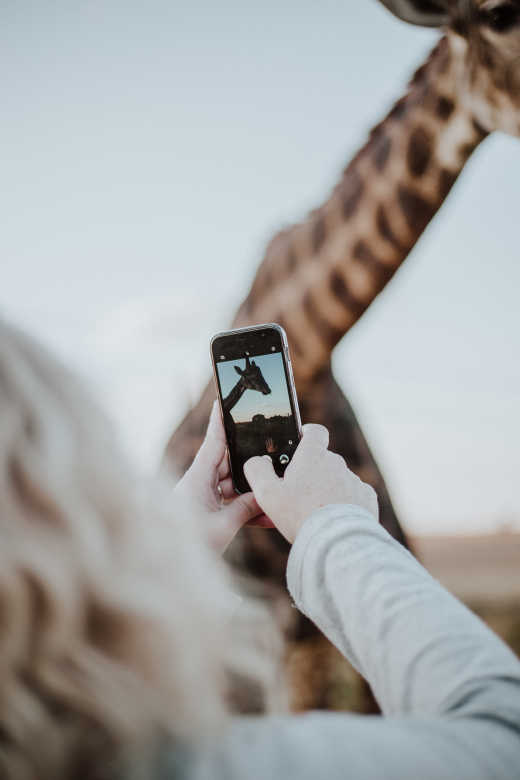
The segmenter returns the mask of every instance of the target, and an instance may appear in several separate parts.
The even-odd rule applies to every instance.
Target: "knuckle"
[[[367,491],[367,495],[368,495],[374,498],[378,498],[375,489],[369,484],[365,483],[365,490]]]
[[[375,509],[377,512],[378,502],[378,497],[376,492],[371,485],[364,483],[364,493],[365,499],[371,508]]]

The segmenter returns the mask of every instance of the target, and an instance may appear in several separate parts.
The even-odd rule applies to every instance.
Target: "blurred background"
[[[0,34],[2,129],[2,203],[0,312],[38,336],[82,372],[117,423],[128,451],[143,469],[155,469],[167,437],[210,375],[208,341],[213,332],[226,327],[249,285],[268,239],[282,226],[300,218],[327,195],[343,167],[404,88],[408,78],[433,45],[438,34],[400,24],[379,3],[297,0],[253,2],[194,0],[184,3],[167,0],[73,3],[63,0],[48,3],[2,0]],[[491,531],[502,546],[498,561],[511,560],[511,587],[520,590],[516,571],[520,555],[512,543],[520,526],[518,480],[520,424],[519,287],[517,192],[520,175],[520,141],[497,134],[487,140],[472,158],[444,208],[399,273],[335,352],[335,372],[353,404],[384,474],[405,527],[413,536],[466,535],[463,550],[470,551],[469,539]]]

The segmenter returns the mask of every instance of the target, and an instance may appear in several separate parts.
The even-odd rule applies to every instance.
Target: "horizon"
[[[281,353],[276,352],[262,355],[255,355],[254,360],[271,391],[270,394],[265,395],[253,390],[246,390],[234,408],[236,412],[230,411],[235,423],[250,422],[255,414],[262,414],[267,418],[279,415],[286,416],[292,414]],[[222,395],[224,399],[241,379],[234,369],[236,365],[244,369],[244,365],[240,365],[246,358],[224,361],[218,361],[216,364],[222,391]]]

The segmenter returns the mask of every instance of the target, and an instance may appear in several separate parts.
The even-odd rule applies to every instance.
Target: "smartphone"
[[[276,473],[282,477],[302,436],[301,423],[286,335],[282,327],[274,322],[216,334],[211,341],[211,355],[217,394],[226,435],[231,473],[235,490],[239,493],[249,492],[250,488],[243,471],[244,464],[250,457],[269,454]]]

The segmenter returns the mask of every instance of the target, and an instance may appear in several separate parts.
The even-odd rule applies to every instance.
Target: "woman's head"
[[[216,731],[225,720],[229,674],[256,678],[260,689],[266,689],[271,670],[240,629],[234,638],[223,613],[225,574],[198,536],[193,518],[173,517],[164,485],[149,485],[138,479],[119,452],[108,422],[92,402],[77,379],[29,338],[0,321],[0,775],[15,778],[80,776],[109,761],[128,759],[137,773],[140,756],[145,762],[161,737],[190,743]]]

